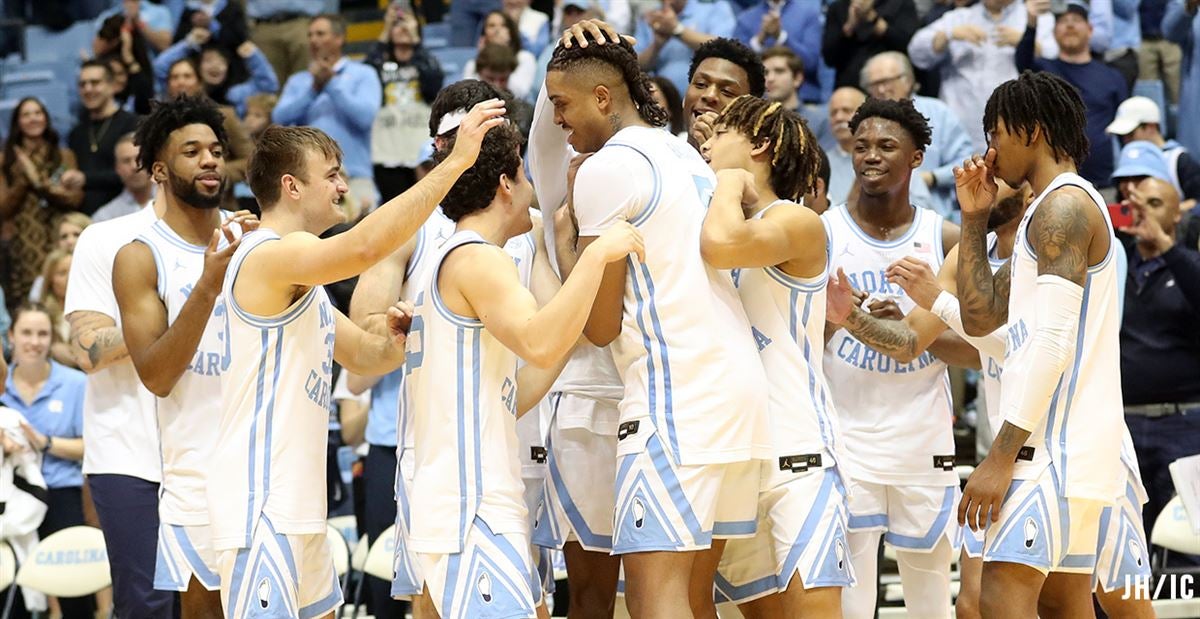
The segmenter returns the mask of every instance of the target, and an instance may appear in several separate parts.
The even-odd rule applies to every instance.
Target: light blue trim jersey
[[[221,403],[217,442],[210,467],[208,502],[215,550],[247,548],[264,514],[278,533],[290,535],[324,534],[327,516],[325,478],[336,312],[323,287],[313,287],[302,293],[287,309],[273,316],[257,316],[238,306],[233,290],[246,257],[261,245],[280,239],[273,230],[261,228],[244,236],[229,265],[224,284],[225,309],[223,335],[228,348],[222,364]]]
[[[406,397],[413,437],[414,480],[410,498],[412,506],[409,546],[415,552],[442,554],[462,553],[468,528],[478,516],[496,533],[528,533],[528,521],[517,454],[516,415],[516,357],[475,319],[455,314],[442,301],[438,286],[439,271],[448,253],[466,244],[487,243],[477,233],[465,231],[450,236],[431,265],[424,289],[417,296],[414,315],[406,344]]]
[[[162,483],[160,487],[159,514],[162,522],[173,525],[200,526],[209,524],[206,491],[208,472],[217,435],[217,425],[213,422],[220,415],[221,403],[216,394],[220,393],[223,359],[229,352],[223,333],[225,303],[218,297],[190,364],[166,398],[156,398],[157,421],[162,462]],[[189,243],[181,237],[163,220],[157,220],[135,239],[149,248],[155,260],[158,295],[167,311],[167,325],[174,324],[203,271],[206,247]],[[222,236],[219,249],[228,245]]]
[[[1124,417],[1120,375],[1118,287],[1116,262],[1112,256],[1121,250],[1112,230],[1105,201],[1089,182],[1074,174],[1064,173],[1056,177],[1027,209],[1017,231],[1012,260],[1008,316],[1008,334],[1000,401],[1000,417],[1007,420],[1020,404],[1033,360],[1032,335],[1037,331],[1037,255],[1028,238],[1030,221],[1046,195],[1064,186],[1075,186],[1087,192],[1104,219],[1109,235],[1109,250],[1102,262],[1088,268],[1078,326],[1069,363],[1058,382],[1043,421],[1031,433],[1025,445],[1033,450],[1032,460],[1019,459],[1014,470],[1014,479],[1036,479],[1047,466],[1051,466],[1058,495],[1110,503],[1124,490],[1121,458]]]

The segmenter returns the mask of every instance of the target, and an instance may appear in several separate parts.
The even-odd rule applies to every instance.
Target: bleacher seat
[[[433,50],[445,48],[449,46],[450,36],[450,28],[448,22],[438,22],[427,24],[422,27],[422,43],[426,49]]]
[[[54,32],[39,26],[30,26],[26,28],[26,60],[62,60],[73,59],[77,61],[81,56],[81,51],[91,55],[94,26],[94,22],[85,20],[75,23],[64,31]]]
[[[448,47],[439,49],[431,50],[431,52],[440,64],[445,76],[444,86],[451,84],[462,79],[463,69],[467,62],[474,59],[477,54],[477,49],[473,47]]]

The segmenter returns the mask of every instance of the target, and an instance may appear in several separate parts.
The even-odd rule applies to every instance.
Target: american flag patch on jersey
[[[919,241],[914,241],[913,246],[917,253],[927,253],[931,252],[932,248],[930,244]]]

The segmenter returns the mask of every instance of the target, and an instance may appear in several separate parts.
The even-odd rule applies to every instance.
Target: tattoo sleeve
[[[987,213],[981,215],[963,216],[956,279],[957,293],[960,303],[963,326],[967,334],[974,336],[986,335],[1007,322],[1010,269],[1008,263],[993,275],[986,253]]]
[[[1092,235],[1088,219],[1077,199],[1066,190],[1059,190],[1051,193],[1034,214],[1030,222],[1029,233],[1038,255],[1038,273],[1055,275],[1082,286],[1086,283],[1088,256]]]
[[[904,322],[897,320],[886,320],[874,317],[859,308],[853,308],[843,326],[856,338],[878,351],[902,362],[907,362],[916,357],[917,341],[916,333]]]
[[[72,313],[68,319],[71,327],[71,349],[82,370],[86,372],[94,372],[129,357],[121,330],[110,317],[97,312],[80,311]]]
[[[1030,432],[1008,422],[1004,422],[994,441],[993,445],[990,451],[1009,462],[1014,461],[1020,449],[1030,436]]]

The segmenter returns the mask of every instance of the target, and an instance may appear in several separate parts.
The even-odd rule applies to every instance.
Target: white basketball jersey
[[[955,449],[952,432],[952,400],[945,364],[926,352],[910,363],[900,363],[860,342],[844,329],[838,330],[827,343],[824,355],[824,368],[842,430],[842,450],[852,475],[871,482],[886,484],[954,485],[959,480],[953,470]],[[829,239],[829,272],[844,269],[853,288],[869,293],[869,300],[890,299],[906,314],[916,306],[901,287],[886,280],[886,267],[907,255],[924,261],[937,273],[944,258],[942,243],[943,218],[932,210],[914,207],[914,219],[906,232],[893,241],[882,241],[869,237],[854,221],[845,205],[831,209],[822,215]]]
[[[545,439],[547,429],[542,418],[547,418],[550,410],[549,397],[545,397],[536,407],[517,419],[516,430],[518,441],[517,456],[521,466],[522,476],[526,478],[541,478],[546,460]],[[517,267],[519,279],[522,285],[528,289],[531,285],[533,266],[537,251],[536,241],[530,232],[512,238],[506,243],[504,249],[513,259]],[[518,370],[526,365],[523,359],[518,358],[517,363]],[[531,217],[540,218],[540,214],[533,210]]]
[[[670,455],[680,464],[689,465],[743,461],[753,458],[771,459],[773,452],[769,432],[767,382],[746,315],[728,272],[710,268],[700,255],[700,229],[716,183],[713,171],[692,147],[657,128],[627,127],[610,139],[600,152],[647,161],[653,176],[649,200],[628,214],[628,221],[639,229],[645,241],[645,263],[628,257],[621,333],[611,345],[617,368],[622,372],[625,388],[619,411],[622,424],[651,422]],[[619,441],[618,450],[639,448],[639,441]],[[603,161],[591,160],[584,165],[599,164]],[[579,212],[581,229],[586,226]]]
[[[209,520],[206,490],[207,471],[211,465],[212,451],[217,439],[217,426],[214,422],[220,415],[221,403],[219,398],[223,357],[227,354],[223,338],[224,304],[219,298],[214,306],[191,363],[166,398],[155,398],[161,452],[163,481],[160,487],[159,514],[162,522],[175,525],[192,526],[207,525]],[[203,271],[206,247],[190,244],[173,231],[164,220],[158,220],[136,238],[151,250],[156,264],[158,295],[166,307],[168,325],[174,324]],[[220,248],[227,246],[222,236]]]
[[[1000,385],[1003,372],[1003,359],[998,359],[980,351],[979,353],[982,370],[982,382],[988,426],[992,434],[992,440],[1003,422],[999,412]],[[986,240],[987,244],[987,255],[993,275],[1008,261],[998,257],[998,235],[994,232],[989,232]]]
[[[1086,190],[1107,224],[1109,250],[1103,261],[1088,268],[1080,316],[1071,358],[1055,390],[1046,416],[1024,444],[1031,456],[1019,458],[1013,476],[1018,479],[1035,479],[1047,465],[1053,465],[1059,491],[1065,496],[1109,502],[1123,490],[1120,453],[1124,425],[1120,376],[1118,282],[1114,253],[1120,248],[1113,234],[1105,201],[1089,182],[1074,174],[1067,173],[1058,175],[1030,205],[1018,227],[1012,262],[1008,317],[1008,343],[1001,392],[1001,416],[1006,419],[1020,403],[1033,359],[1031,337],[1037,331],[1037,256],[1028,239],[1028,227],[1041,202],[1051,192],[1067,184]]]
[[[827,271],[810,278],[796,278],[775,267],[735,269],[731,274],[750,322],[769,385],[770,426],[778,467],[789,470],[828,467],[836,464],[838,432],[836,416],[822,369],[825,325]],[[761,210],[755,217],[760,218],[781,201]]]
[[[312,287],[283,312],[267,317],[253,315],[239,307],[232,291],[245,258],[262,244],[280,238],[270,229],[261,228],[244,236],[227,269],[223,293],[225,304],[224,340],[228,345],[222,372],[221,393],[222,409],[209,478],[217,481],[208,485],[208,502],[215,548],[219,550],[247,547],[261,514],[267,516],[278,534],[323,534],[327,516],[325,478],[336,312],[323,287]]]
[[[520,532],[529,528],[517,453],[516,420],[516,355],[487,332],[479,320],[454,314],[442,303],[437,284],[439,268],[449,252],[465,244],[486,243],[477,233],[465,231],[453,234],[431,265],[425,288],[417,297],[415,313],[407,341],[407,397],[414,437],[414,476],[411,504],[421,508],[412,510],[410,544],[413,551],[442,554],[462,552],[467,528],[477,515],[496,533]]]

